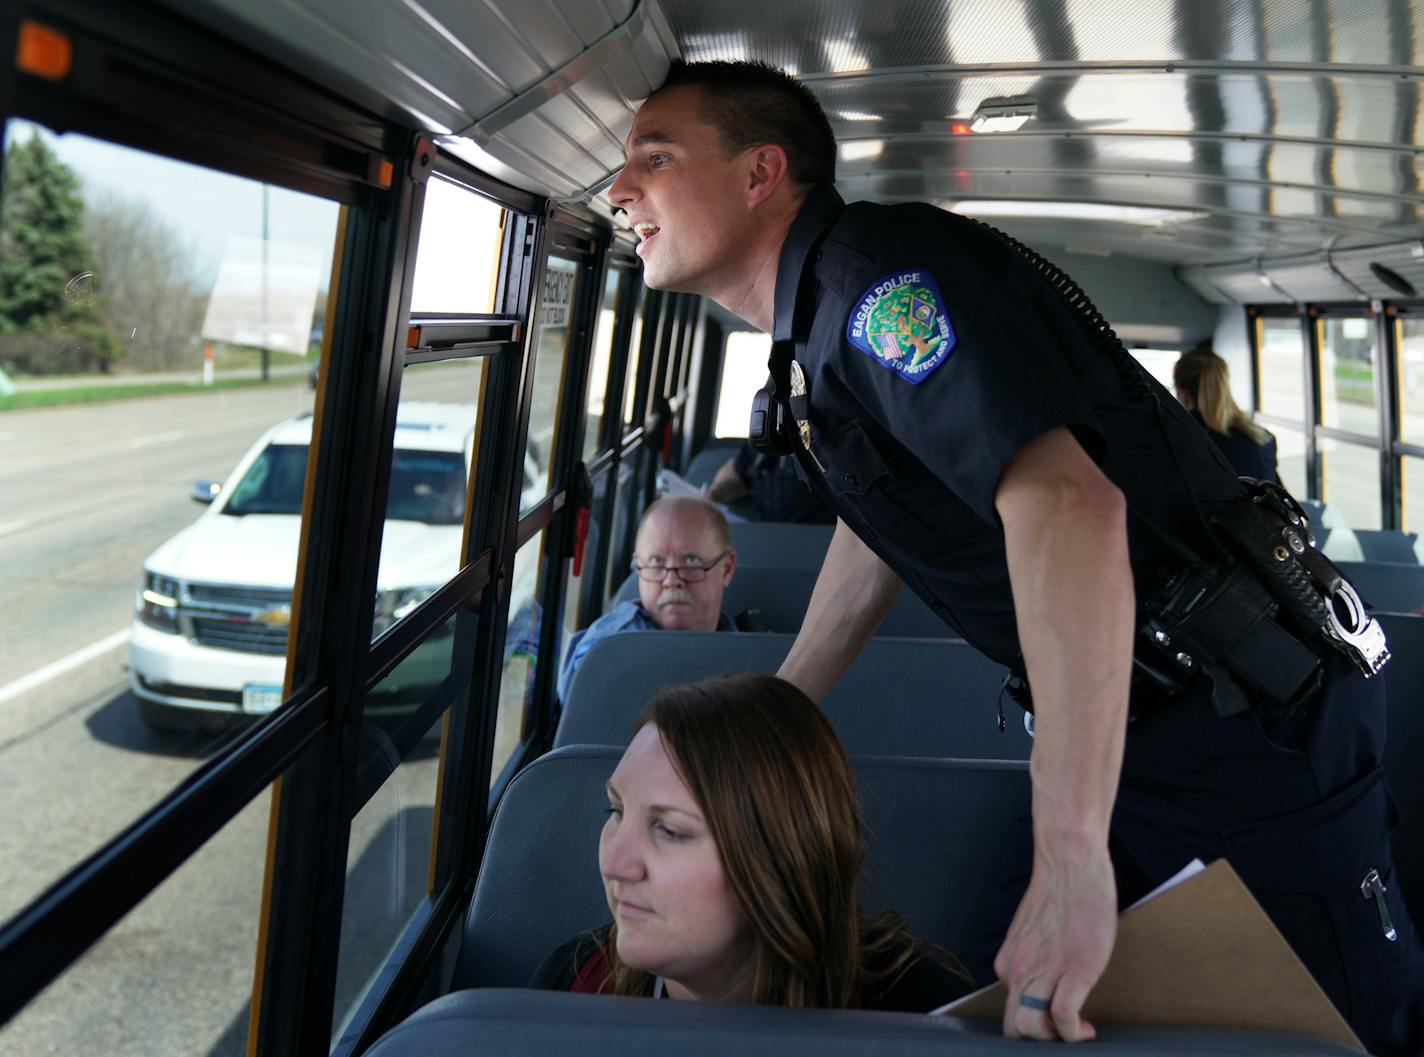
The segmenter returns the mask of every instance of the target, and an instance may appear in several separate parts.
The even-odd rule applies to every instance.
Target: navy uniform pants
[[[1111,843],[1121,905],[1127,906],[1192,860],[1227,858],[1372,1054],[1424,1054],[1424,951],[1396,883],[1388,835],[1396,816],[1380,766],[1384,740],[1383,679],[1365,680],[1334,651],[1325,662],[1325,683],[1312,704],[1285,717],[1267,717],[1254,710],[1229,717],[1218,717],[1206,693],[1186,692],[1164,709],[1130,724],[1121,785],[1113,817]],[[1376,903],[1362,896],[1361,884],[1372,869],[1379,872],[1397,938],[1387,939]],[[1004,931],[1026,883],[1026,877],[1005,892],[998,908]],[[971,953],[982,970],[998,944],[992,941]]]

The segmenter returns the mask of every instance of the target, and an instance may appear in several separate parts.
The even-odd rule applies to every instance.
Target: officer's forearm
[[[1132,654],[1134,592],[1128,557],[1125,504],[1121,494],[1097,469],[1065,430],[1060,437],[1026,449],[1006,473],[995,501],[1004,524],[1008,563],[1019,632],[1035,708],[1035,747],[1031,761],[1036,857],[1068,863],[1077,855],[1103,852],[1122,761]]]
[[[778,675],[797,686],[818,703],[845,672],[892,607],[902,587],[902,581],[839,519],[814,589],[802,627]]]

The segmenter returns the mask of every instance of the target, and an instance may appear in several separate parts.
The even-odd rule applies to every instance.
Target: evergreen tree
[[[85,277],[92,267],[92,256],[83,234],[84,205],[77,175],[63,163],[39,134],[33,133],[25,140],[15,139],[6,150],[0,211],[0,358],[20,370],[36,373],[107,368],[117,350],[92,295],[92,282]]]

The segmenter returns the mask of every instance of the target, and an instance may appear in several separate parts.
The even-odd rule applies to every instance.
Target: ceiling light
[[[839,148],[840,158],[846,161],[866,160],[877,157],[884,151],[884,141],[879,139],[871,140],[852,140],[841,144]]]
[[[1097,221],[1107,223],[1122,223],[1146,226],[1186,223],[1206,216],[1203,212],[1180,209],[1118,205],[1107,203],[1039,200],[962,200],[949,203],[949,208],[956,212],[970,216],[1036,219],[1063,219]]]
[[[985,100],[979,105],[969,123],[973,133],[1011,132],[1019,129],[1036,114],[1036,101],[1030,96],[996,97]]]
[[[837,116],[840,120],[852,122],[858,122],[877,121],[882,120],[880,115],[864,111],[846,110],[837,111]]]

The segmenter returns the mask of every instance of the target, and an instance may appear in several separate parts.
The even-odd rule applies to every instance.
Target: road
[[[303,386],[279,386],[0,414],[0,591],[9,603],[0,614],[0,863],[0,921],[11,916],[81,859],[120,831],[222,747],[232,731],[158,736],[138,722],[124,669],[126,635],[143,558],[201,512],[188,497],[194,479],[223,478],[265,429],[311,406],[312,393]],[[0,1033],[0,1051],[13,1057],[82,1052],[238,1055],[243,1049],[267,831],[268,796],[263,794]],[[423,889],[436,761],[418,757],[405,763],[358,817],[353,828],[349,921],[338,991],[350,999],[377,966]],[[465,399],[467,373],[453,396],[450,372],[411,372],[406,391],[411,398]]]

